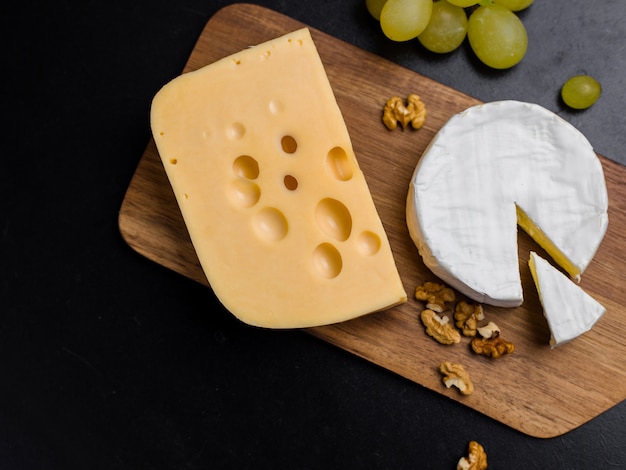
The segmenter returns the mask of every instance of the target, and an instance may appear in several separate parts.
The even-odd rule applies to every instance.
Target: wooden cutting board
[[[524,233],[520,234],[520,264],[526,301],[518,308],[508,309],[485,306],[486,317],[499,325],[505,338],[516,344],[514,354],[495,360],[477,356],[470,351],[467,338],[455,346],[442,346],[426,335],[418,317],[422,304],[411,297],[415,287],[428,280],[436,280],[423,264],[408,234],[405,222],[405,200],[411,175],[421,154],[435,134],[451,116],[480,101],[311,28],[312,33],[352,138],[355,151],[388,235],[409,301],[401,306],[344,323],[306,330],[311,334],[532,436],[548,438],[565,433],[588,421],[626,398],[626,241],[626,168],[601,156],[610,196],[609,230],[595,258],[583,276],[581,286],[607,308],[607,312],[591,331],[571,343],[552,349],[548,346],[549,332],[527,265],[528,252],[532,249],[544,254]],[[132,179],[119,213],[119,226],[123,237],[133,249],[157,263],[208,286],[207,281],[200,267],[154,144],[150,141]],[[207,23],[183,72],[194,70],[247,47],[305,26],[299,22],[263,7],[246,4],[234,4],[221,10]],[[405,97],[411,93],[419,94],[429,110],[426,125],[420,130],[388,131],[381,122],[382,107],[388,98],[395,95]],[[466,397],[442,385],[437,366],[444,360],[462,363],[470,373],[476,386],[475,393]]]

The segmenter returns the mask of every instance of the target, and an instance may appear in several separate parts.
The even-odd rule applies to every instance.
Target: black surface
[[[261,331],[241,325],[219,306],[210,291],[137,255],[121,240],[116,221],[123,195],[149,138],[148,112],[153,93],[181,71],[206,21],[227,2],[209,0],[13,2],[0,8],[2,47],[2,95],[3,115],[0,178],[0,469],[126,469],[273,468],[453,469],[472,438],[484,444],[492,469],[626,469],[626,406],[623,402],[569,434],[546,440],[531,438],[428,390],[300,332]],[[538,0],[522,17],[530,35],[529,54],[519,66],[506,72],[491,72],[478,65],[466,47],[447,57],[432,57],[415,43],[395,44],[384,39],[360,0],[266,1],[262,4],[485,101],[508,98],[536,102],[558,112],[584,132],[599,153],[624,163],[626,146],[626,3],[622,0]],[[600,102],[585,112],[566,111],[558,101],[559,86],[572,74],[592,73],[605,87]]]

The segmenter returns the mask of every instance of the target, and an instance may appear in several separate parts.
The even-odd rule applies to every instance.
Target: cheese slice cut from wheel
[[[452,117],[435,136],[416,167],[409,188],[406,213],[409,232],[426,266],[441,279],[476,301],[503,307],[519,306],[523,301],[518,255],[518,225],[529,233],[571,277],[578,278],[593,258],[605,234],[608,222],[608,197],[601,163],[587,139],[569,123],[539,105],[514,101],[498,101],[472,107]]]
[[[151,110],[151,124],[155,142],[201,265],[214,292],[228,310],[245,323],[266,328],[302,328],[339,322],[405,302],[407,298],[382,224],[355,155],[348,132],[309,30],[305,28],[247,49],[177,78],[162,88],[154,98]]]
[[[550,345],[555,346],[568,342],[590,330],[605,312],[605,308],[579,286],[552,265],[546,260],[535,253],[531,251],[529,262],[530,271],[538,291],[551,334]]]

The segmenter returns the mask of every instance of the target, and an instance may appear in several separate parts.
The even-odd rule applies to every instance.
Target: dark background
[[[181,71],[204,25],[219,8],[231,2],[211,0],[11,2],[1,7],[2,108],[0,182],[0,469],[283,469],[453,469],[472,438],[484,444],[492,469],[626,469],[626,403],[621,403],[576,430],[548,441],[529,437],[439,395],[299,331],[263,331],[244,326],[220,307],[210,290],[139,256],[123,242],[116,225],[120,203],[149,137],[149,106],[155,91]],[[622,0],[537,0],[522,16],[531,42],[526,58],[514,69],[496,73],[481,67],[466,47],[441,58],[424,52],[415,41],[396,45],[383,37],[361,0],[268,0],[258,2],[350,43],[380,55],[484,101],[514,99],[539,103],[564,117],[584,132],[599,153],[626,164],[626,3]],[[558,100],[559,87],[571,74],[591,73],[605,89],[598,103],[585,112],[569,112]]]

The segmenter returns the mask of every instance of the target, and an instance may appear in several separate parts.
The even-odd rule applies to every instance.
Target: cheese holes
[[[239,208],[248,208],[254,206],[259,201],[261,192],[259,187],[256,183],[244,178],[233,179],[227,190],[229,199],[233,205]]]
[[[288,154],[292,154],[296,152],[297,148],[297,142],[294,137],[293,137],[289,135],[286,135],[282,137],[281,142],[281,146],[283,151]]]
[[[246,131],[245,127],[242,123],[236,122],[227,127],[226,131],[226,135],[228,139],[233,140],[238,140],[244,137]]]
[[[380,237],[376,234],[370,231],[365,231],[360,233],[356,240],[356,246],[359,253],[364,256],[372,256],[376,254],[379,250],[381,246],[381,241]]]
[[[351,179],[353,175],[353,168],[349,158],[345,150],[341,147],[333,147],[328,153],[325,162],[326,168],[330,175],[336,179],[342,181],[347,181]]]
[[[237,176],[252,180],[258,178],[259,174],[259,166],[257,161],[253,157],[246,155],[238,156],[233,163],[233,172],[235,176]]]
[[[298,185],[298,181],[294,176],[290,175],[286,175],[284,178],[284,187],[290,191],[293,191],[297,189]]]
[[[341,255],[337,249],[330,243],[322,243],[316,247],[313,253],[312,260],[315,272],[322,277],[328,279],[332,279],[338,276],[342,270],[343,264]]]
[[[352,218],[350,212],[346,206],[338,200],[331,198],[325,198],[318,203],[315,209],[315,218],[318,228],[328,236],[338,241],[344,241],[348,239],[352,230]]]
[[[228,189],[228,195],[231,202],[234,206],[241,208],[248,208],[254,206],[260,198],[261,192],[260,187],[252,181],[258,178],[259,174],[259,167],[258,162],[252,157],[247,155],[243,155],[236,158],[233,163],[232,168],[233,175],[236,177],[231,183]]]
[[[282,240],[288,234],[288,223],[286,218],[280,210],[272,207],[267,207],[262,209],[254,215],[252,223],[256,234],[261,239],[268,242],[274,242]]]

